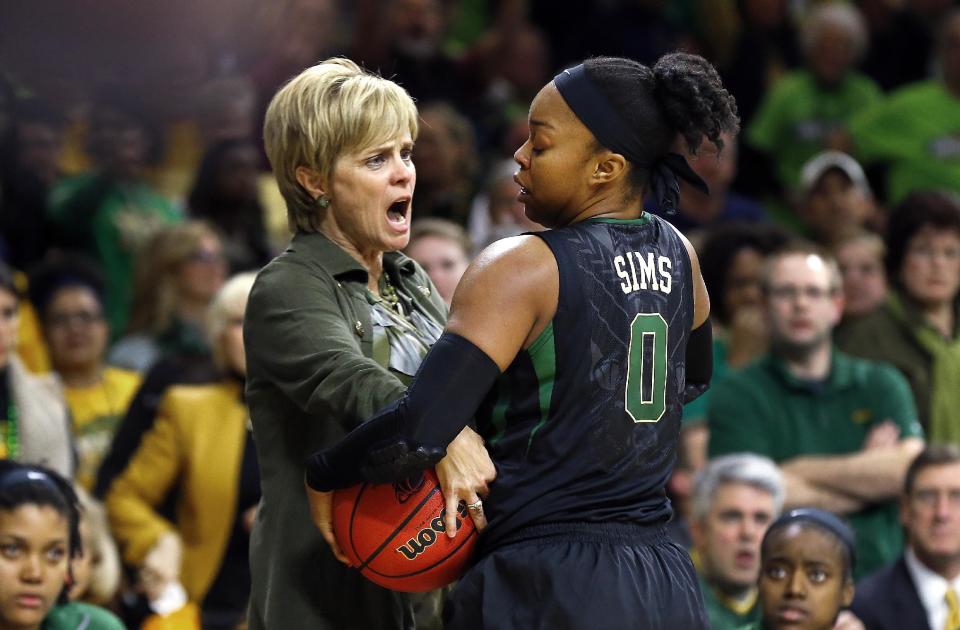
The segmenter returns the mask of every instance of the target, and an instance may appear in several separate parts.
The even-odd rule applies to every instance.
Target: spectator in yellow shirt
[[[39,316],[44,337],[49,348],[52,366],[63,382],[78,454],[76,481],[87,490],[91,489],[101,461],[109,447],[115,431],[140,383],[140,377],[136,373],[106,366],[104,361],[109,335],[109,326],[105,317],[103,297],[104,287],[97,268],[84,258],[63,257],[43,263],[31,276],[29,288],[30,296]]]

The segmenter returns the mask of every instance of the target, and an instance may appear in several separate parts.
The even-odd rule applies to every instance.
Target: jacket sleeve
[[[305,269],[288,264],[267,267],[260,274],[251,293],[245,316],[244,335],[249,387],[261,378],[276,387],[302,411],[312,416],[337,418],[349,431],[382,407],[399,398],[405,389],[400,381],[373,360],[362,355],[356,329],[358,322],[346,320],[338,305],[336,284]]]
[[[122,473],[114,481],[107,493],[105,503],[112,531],[121,549],[124,561],[132,565],[139,565],[146,554],[162,534],[175,529],[174,525],[159,515],[155,509],[166,496],[177,477],[184,448],[183,437],[176,424],[175,389],[165,396],[154,425],[144,437],[138,449]]]

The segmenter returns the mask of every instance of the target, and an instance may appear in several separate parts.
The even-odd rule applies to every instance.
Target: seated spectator
[[[9,251],[6,260],[11,267],[25,271],[41,259],[49,246],[49,235],[45,220],[49,190],[60,177],[58,162],[63,136],[63,121],[48,105],[32,100],[24,100],[15,103],[11,125],[5,136],[0,137],[0,234]]]
[[[115,339],[126,330],[132,299],[133,261],[139,249],[153,233],[163,225],[179,221],[179,214],[168,200],[154,191],[146,181],[145,172],[152,148],[149,127],[138,107],[125,98],[114,96],[98,103],[92,115],[90,141],[90,152],[97,164],[93,171],[60,181],[51,192],[48,218],[53,232],[53,244],[61,248],[82,252],[97,262],[104,273],[106,286],[105,297],[107,319]]]
[[[47,466],[70,478],[73,472],[72,442],[69,427],[68,413],[60,381],[54,375],[33,375],[26,370],[14,352],[18,325],[18,296],[10,270],[0,262],[0,459],[8,459]]]
[[[525,207],[518,199],[520,188],[513,178],[517,170],[516,162],[511,159],[499,162],[492,167],[483,188],[472,202],[469,220],[469,233],[475,251],[479,251],[495,241],[527,232],[543,230],[542,226],[531,221],[525,214]],[[525,141],[525,137],[516,145],[518,146]],[[524,134],[527,127],[524,120]]]
[[[887,297],[887,280],[884,266],[885,246],[882,239],[876,233],[860,230],[835,242],[832,248],[832,252],[839,265],[842,276],[844,299],[844,311],[841,326],[837,329],[836,334],[850,321],[873,311],[881,305]]]
[[[410,243],[404,252],[419,264],[428,275],[445,303],[449,306],[458,283],[471,260],[471,244],[465,230],[458,224],[441,219],[420,219],[412,224]]]
[[[859,558],[855,552],[854,533],[846,523],[831,513],[816,509],[800,509],[789,512],[770,525],[761,545],[762,563],[759,584],[763,620],[754,630],[780,630],[802,628],[806,630],[828,630],[863,627],[854,620],[843,621],[841,617],[853,599],[855,589],[853,574]]]
[[[928,446],[909,466],[900,502],[900,516],[907,533],[907,548],[896,561],[859,581],[852,608],[868,630],[936,630],[960,627],[960,604],[956,598],[960,588],[960,450],[954,445],[935,445]]]
[[[223,245],[230,269],[233,273],[258,269],[271,259],[264,223],[264,208],[260,201],[258,183],[260,154],[252,141],[244,139],[222,141],[212,146],[204,156],[189,196],[189,215],[194,218],[208,221],[215,226],[223,238]]]
[[[704,143],[696,154],[683,151],[690,166],[703,180],[709,188],[709,194],[696,189],[683,179],[680,184],[680,201],[675,213],[668,213],[655,206],[655,202],[648,202],[647,209],[669,221],[682,232],[689,234],[695,230],[705,228],[732,221],[755,222],[766,220],[766,214],[762,206],[752,200],[731,191],[730,186],[736,175],[738,140],[734,134],[725,132],[720,136],[724,143],[723,150],[718,152],[713,143]]]
[[[837,151],[828,151],[819,154],[804,164],[801,174],[801,181],[797,201],[797,212],[804,226],[813,240],[827,246],[866,228],[876,226],[879,219],[878,210],[864,172],[858,163],[848,155]]]
[[[6,595],[0,599],[0,622],[4,627],[23,630],[120,630],[125,627],[113,614],[99,607],[79,602],[69,602],[68,595],[71,579],[71,561],[82,554],[79,532],[80,509],[77,497],[68,482],[55,472],[49,469],[2,460],[0,464],[0,538],[4,546],[0,576],[0,590]]]
[[[110,445],[118,423],[125,413],[141,379],[137,373],[105,366],[105,360],[109,330],[104,314],[104,287],[97,268],[83,258],[63,257],[45,262],[31,274],[29,295],[40,316],[44,337],[48,346],[53,367],[63,384],[77,450],[76,482],[86,490],[92,489],[100,463]]]
[[[119,367],[145,372],[160,359],[168,356],[208,354],[209,350],[203,328],[205,313],[213,297],[223,284],[228,270],[220,238],[209,224],[197,220],[162,229],[145,245],[137,260],[134,293],[134,303],[128,334],[114,345],[110,352],[108,362]]]
[[[420,108],[421,121],[414,159],[417,170],[417,187],[414,202],[414,217],[419,218],[433,217],[447,219],[466,225],[474,190],[477,167],[476,149],[473,130],[469,121],[448,103],[436,102]]]
[[[711,320],[713,328],[713,353],[714,363],[713,382],[718,382],[732,369],[739,369],[767,351],[767,328],[762,308],[762,271],[766,257],[786,242],[787,236],[774,226],[744,224],[738,222],[715,227],[708,234],[700,249],[700,266],[708,292],[711,296]],[[708,433],[707,412],[712,393],[709,389],[700,397],[684,406],[680,458],[695,472],[701,469],[706,462]]]
[[[82,543],[82,553],[71,562],[72,583],[69,592],[70,601],[80,601],[101,606],[108,606],[112,604],[120,584],[121,570],[119,554],[110,532],[104,507],[81,488],[76,488],[80,506],[79,536]]]
[[[902,372],[911,386],[921,421],[931,442],[957,442],[960,438],[960,337],[958,333],[958,298],[960,294],[960,202],[952,196],[936,192],[917,192],[909,196],[893,211],[888,225],[886,268],[892,289],[888,298],[878,309],[843,328],[837,336],[838,346],[851,354],[870,359],[890,362]]]
[[[800,182],[802,165],[811,157],[828,148],[844,148],[846,127],[852,117],[881,98],[880,90],[872,80],[854,70],[856,63],[867,47],[867,32],[862,16],[853,4],[823,3],[813,7],[804,22],[801,36],[806,62],[806,68],[788,74],[771,88],[746,131],[746,141],[756,149],[771,158],[776,166],[780,183],[784,190],[795,190]]]
[[[905,552],[893,563],[859,581],[852,609],[863,621],[868,630],[936,630],[960,627],[960,604],[957,599],[960,588],[960,450],[954,445],[933,445],[926,448],[912,463],[907,473],[900,504],[902,521],[906,530],[907,543]]]
[[[941,72],[938,78],[907,85],[891,93],[882,101],[858,114],[850,123],[855,155],[867,166],[880,165],[887,168],[885,182],[887,203],[897,204],[913,191],[928,189],[943,189],[960,193],[960,143],[955,136],[960,124],[960,9],[956,8],[938,23],[937,50],[937,64]]]
[[[768,525],[779,516],[784,494],[780,472],[769,459],[751,454],[734,454],[713,459],[696,477],[693,493],[691,528],[697,570],[708,616],[713,630],[737,630],[746,624],[761,621],[757,585],[760,569],[760,544]]]
[[[158,418],[122,474],[113,483],[105,498],[109,519],[125,562],[138,569],[140,585],[153,602],[172,584],[181,583],[191,601],[201,606],[204,627],[233,628],[245,615],[250,586],[248,557],[249,535],[260,494],[258,470],[243,392],[246,366],[242,335],[243,315],[254,274],[235,275],[217,295],[210,308],[208,328],[215,358],[224,375],[220,382],[203,386],[176,386],[167,390]],[[160,502],[174,485],[180,489],[175,520],[168,521],[155,512]]]
[[[787,506],[813,506],[847,515],[857,535],[857,553],[860,570],[867,573],[896,558],[903,544],[895,503],[909,462],[923,447],[922,432],[906,380],[892,366],[849,357],[834,349],[830,335],[841,317],[842,301],[839,271],[834,261],[811,246],[798,245],[779,252],[767,260],[764,276],[765,311],[770,333],[770,352],[739,372],[715,384],[708,413],[710,456],[746,451],[764,455],[776,461],[784,476]]]

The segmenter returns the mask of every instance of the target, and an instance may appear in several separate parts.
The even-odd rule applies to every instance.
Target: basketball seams
[[[362,483],[337,492],[334,497],[334,533],[358,570],[369,580],[387,589],[404,592],[424,592],[445,586],[458,579],[469,566],[479,535],[462,502],[457,511],[458,536],[454,539],[447,538],[442,527],[444,503],[439,482],[433,470],[426,470],[423,477],[426,483],[403,492],[395,485]],[[382,553],[389,548],[392,553]]]
[[[383,543],[373,551],[369,557],[361,563],[358,569],[362,571],[368,568],[369,563],[373,561],[393,540],[403,529],[420,511],[427,502],[436,494],[441,491],[438,484],[422,499],[389,536],[386,537]],[[360,503],[361,491],[356,500],[354,506],[354,512]],[[353,534],[353,524],[351,519],[351,545]]]

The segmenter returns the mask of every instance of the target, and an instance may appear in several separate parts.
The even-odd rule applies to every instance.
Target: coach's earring
[[[315,199],[316,205],[322,209],[326,209],[329,206],[330,202],[329,198],[326,197],[326,195],[321,195]]]

